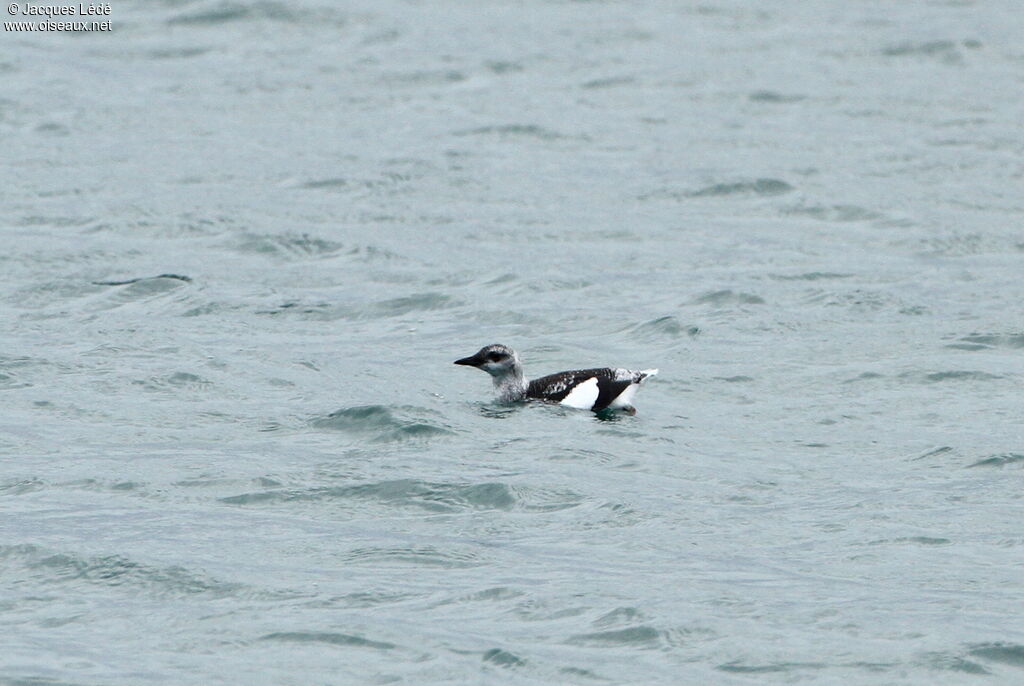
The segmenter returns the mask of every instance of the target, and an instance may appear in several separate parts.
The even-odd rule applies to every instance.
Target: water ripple
[[[506,650],[498,648],[494,648],[485,652],[482,657],[483,661],[488,662],[503,667],[518,667],[526,664],[525,660]]]
[[[218,598],[238,595],[246,589],[243,584],[221,582],[198,575],[178,566],[156,567],[135,562],[121,555],[87,557],[69,553],[55,553],[34,545],[0,546],[0,559],[22,565],[41,581],[48,583],[63,583],[76,582],[92,585],[113,587],[120,586],[140,588],[160,596],[182,596],[205,595]]]
[[[239,252],[261,254],[284,259],[295,259],[330,256],[340,251],[343,246],[337,242],[311,236],[307,234],[244,234],[229,245]]]
[[[320,643],[338,646],[371,648],[381,650],[389,650],[399,647],[389,642],[375,641],[357,635],[331,632],[292,631],[294,632],[276,632],[262,636],[260,640],[273,641],[280,641],[306,643]]]
[[[998,334],[985,334],[975,333],[958,339],[974,347],[969,349],[977,349],[997,347],[1012,349],[1019,349],[1024,348],[1024,333]]]
[[[324,417],[315,419],[310,423],[314,428],[335,430],[358,435],[373,434],[371,440],[375,442],[390,442],[412,440],[426,440],[455,434],[450,429],[438,426],[422,419],[401,419],[390,408],[379,405],[368,405],[340,409]],[[405,413],[423,414],[430,412],[422,408],[404,407],[400,409]]]
[[[715,667],[719,670],[734,673],[751,674],[784,673],[810,669],[815,670],[825,669],[829,666],[824,663],[802,662],[784,662],[761,664],[750,664],[739,661],[728,662]]]
[[[370,320],[404,316],[420,312],[450,309],[460,305],[460,301],[451,296],[436,292],[424,292],[380,301],[369,305],[336,304],[329,302],[306,303],[290,301],[268,309],[257,310],[256,314],[278,317],[287,316],[320,321],[330,321],[339,319],[360,320]]]
[[[459,136],[497,135],[501,137],[516,138],[531,138],[548,141],[570,138],[570,136],[533,124],[510,124],[506,125],[494,125],[456,131],[452,135]]]
[[[718,306],[733,305],[764,304],[765,300],[758,295],[734,291],[726,289],[706,293],[695,298],[692,302],[694,304],[708,304]]]
[[[620,629],[573,635],[568,641],[572,644],[598,646],[609,646],[654,648],[659,646],[662,636],[662,632],[648,625],[641,625]]]
[[[907,372],[900,374],[899,378],[930,384],[950,382],[984,382],[1005,379],[1005,376],[972,370],[951,370],[935,372]]]
[[[411,507],[437,513],[477,510],[518,510],[530,512],[551,512],[575,507],[582,502],[582,497],[573,493],[527,487],[513,487],[500,482],[488,482],[472,484],[432,483],[413,479],[395,480],[346,486],[303,489],[272,489],[251,492],[220,498],[221,503],[237,505],[270,504],[304,502],[368,502],[375,502],[391,507]]]
[[[994,643],[986,643],[976,644],[970,647],[969,654],[974,657],[993,661],[1017,667],[1024,667],[1024,645],[1000,642]]]
[[[667,315],[636,324],[619,331],[628,333],[637,340],[648,341],[663,339],[677,339],[686,336],[692,338],[700,334],[700,328],[695,325],[685,325],[675,316]]]
[[[166,23],[170,25],[203,26],[213,26],[235,22],[258,19],[283,22],[296,22],[305,16],[287,4],[265,1],[246,4],[227,2],[220,2],[199,10],[183,13],[168,19]]]
[[[451,569],[477,568],[494,562],[472,550],[442,550],[432,546],[401,546],[391,547],[375,546],[353,549],[340,556],[342,564],[363,565],[383,568],[409,565]]]
[[[1007,453],[1005,454],[994,455],[978,461],[968,466],[971,467],[1001,467],[1013,465],[1018,465],[1024,462],[1024,454],[1014,453]]]
[[[793,191],[795,187],[784,181],[771,178],[760,178],[753,180],[713,184],[693,191],[686,191],[670,189],[662,189],[642,195],[638,198],[642,200],[653,199],[673,199],[678,200],[708,198],[716,198],[732,196],[757,196],[766,197],[782,195]]]

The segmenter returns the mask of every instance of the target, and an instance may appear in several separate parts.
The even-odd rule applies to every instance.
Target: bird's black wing
[[[597,378],[598,396],[591,409],[596,412],[604,409],[630,385],[636,380],[630,376],[622,376],[617,370],[608,368],[566,371],[554,374],[530,381],[527,391],[527,397],[554,402],[562,402],[576,386],[592,378]]]

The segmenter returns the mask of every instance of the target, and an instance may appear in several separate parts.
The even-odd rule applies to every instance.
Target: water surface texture
[[[75,686],[159,684],[1011,684],[1024,680],[1023,382],[1024,372],[1023,12],[1014,1],[805,1],[254,2],[112,2],[112,33],[3,33],[0,48],[0,589],[0,683]],[[451,362],[495,341],[516,347],[534,376],[580,366],[660,367],[662,373],[638,394],[638,416],[609,421],[552,406],[495,406],[487,376]]]

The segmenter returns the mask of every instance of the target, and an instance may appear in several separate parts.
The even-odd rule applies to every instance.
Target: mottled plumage
[[[516,353],[506,346],[496,344],[486,346],[472,356],[456,360],[455,364],[474,366],[488,373],[492,376],[500,400],[507,402],[537,399],[595,412],[620,409],[631,414],[636,413],[631,402],[641,383],[658,372],[657,368],[639,371],[611,368],[599,368],[561,372],[530,381],[524,376],[521,363]]]

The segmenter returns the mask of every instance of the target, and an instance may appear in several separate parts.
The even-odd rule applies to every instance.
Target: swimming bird
[[[516,352],[507,346],[494,344],[483,347],[474,355],[456,360],[454,364],[476,367],[490,374],[498,394],[499,402],[513,402],[534,399],[557,403],[570,407],[600,412],[607,410],[621,410],[630,415],[637,413],[631,402],[641,383],[658,373],[657,368],[637,371],[617,368],[600,368],[566,371],[542,377],[531,381],[524,376],[522,364]]]

